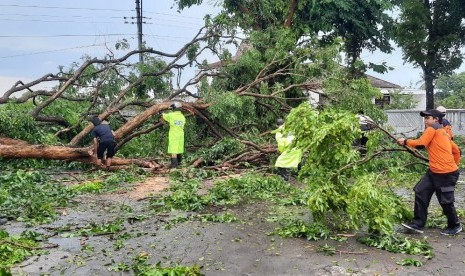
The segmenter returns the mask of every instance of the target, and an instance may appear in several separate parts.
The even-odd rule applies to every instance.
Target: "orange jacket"
[[[444,129],[451,139],[453,139],[452,127],[451,125],[447,125],[443,127],[445,128]]]
[[[441,124],[435,124],[434,126],[426,128],[425,132],[417,140],[406,140],[406,145],[410,147],[414,147],[422,145],[426,147],[428,151],[429,163],[430,170],[435,173],[447,173],[457,171],[460,160],[460,151],[458,147],[451,139]]]

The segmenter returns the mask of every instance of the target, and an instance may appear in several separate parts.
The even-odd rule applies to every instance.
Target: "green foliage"
[[[71,187],[71,190],[76,193],[78,194],[83,193],[100,193],[103,188],[103,183],[99,181],[95,181],[93,182],[88,182],[80,184],[77,184]]]
[[[19,139],[27,141],[31,143],[40,143],[43,138],[46,134],[46,127],[42,127],[39,123],[35,122],[30,113],[33,109],[33,105],[31,101],[24,104],[8,103],[0,106],[0,122],[2,122],[0,125],[0,133],[3,135],[8,135],[8,137],[13,138]]]
[[[204,208],[207,203],[203,197],[197,194],[198,188],[200,184],[197,180],[189,180],[183,183],[178,183],[169,188],[172,193],[161,198],[157,198],[150,201],[151,208],[160,208],[163,210],[175,210],[173,209],[188,211],[198,211]]]
[[[119,219],[112,222],[100,224],[94,223],[95,222],[90,223],[84,227],[73,233],[67,233],[61,235],[64,237],[88,236],[92,236],[108,234],[114,234],[119,232],[123,230],[124,227],[123,222],[121,219]]]
[[[267,177],[260,175],[248,174],[238,178],[231,178],[216,182],[214,187],[210,189],[206,195],[200,195],[199,192],[200,183],[198,179],[188,179],[178,178],[178,180],[183,179],[183,182],[178,182],[171,186],[169,194],[160,198],[156,198],[150,201],[150,207],[165,210],[172,210],[174,209],[186,211],[199,211],[212,204],[217,205],[233,205],[245,200],[269,200],[284,204],[297,204],[302,201],[303,193],[298,191],[289,184],[284,182],[279,176]],[[293,200],[284,198],[294,198]]]
[[[201,158],[208,164],[218,164],[222,162],[228,158],[244,150],[245,146],[241,142],[236,139],[232,138],[223,138],[212,146],[207,148],[203,148],[199,150],[196,154]]]
[[[178,5],[178,11],[190,6],[202,4],[201,3],[204,1],[200,0],[174,0],[174,3]]]
[[[446,229],[448,226],[446,217],[445,217],[441,208],[432,208],[429,213],[426,227],[431,228]],[[456,208],[457,214],[459,218],[461,218],[465,217],[465,210],[460,208]]]
[[[460,49],[465,42],[461,35],[465,28],[462,23],[462,19],[464,14],[464,7],[462,2],[457,0],[451,1],[440,1],[430,5],[414,0],[406,0],[399,3],[401,13],[397,24],[397,41],[399,45],[403,50],[405,60],[423,68],[435,78],[443,74],[447,74],[458,68],[462,61]],[[430,33],[434,30],[441,30],[441,32]]]
[[[182,170],[176,170],[170,173],[170,179],[176,182],[185,182],[191,179],[196,179],[200,180],[205,179],[209,177],[214,177],[218,175],[217,173],[211,170],[201,169],[203,168],[196,168],[188,167]]]
[[[198,265],[188,266],[175,265],[173,266],[162,266],[161,261],[154,265],[147,264],[148,257],[148,253],[142,252],[137,256],[135,257],[133,263],[131,267],[135,274],[135,275],[146,276],[201,276],[204,274],[200,273],[200,268]]]
[[[332,246],[326,244],[324,245],[319,245],[316,251],[328,256],[332,256],[336,254],[336,248]]]
[[[21,262],[27,258],[39,252],[36,248],[37,246],[37,242],[40,236],[32,234],[32,231],[27,231],[23,232],[20,236],[10,236],[9,233],[4,230],[0,229],[0,275],[9,275],[9,267]]]
[[[198,52],[200,48],[200,47],[199,43],[194,43],[196,44],[192,44],[187,50],[187,56],[190,62],[194,61]]]
[[[413,94],[404,94],[399,91],[395,90],[397,91],[391,91],[389,94],[391,98],[391,102],[390,104],[385,106],[385,109],[391,110],[394,109],[411,109],[415,107],[418,102],[418,101],[413,100]]]
[[[313,223],[309,224],[299,219],[293,219],[291,220],[286,220],[283,226],[275,230],[273,233],[285,238],[294,237],[300,237],[305,238],[308,240],[313,240],[328,239],[330,234],[330,230],[324,225],[319,223]]]
[[[434,82],[439,76],[451,74],[454,70],[459,68],[463,61],[461,49],[465,44],[465,40],[463,34],[465,30],[463,22],[465,11],[465,6],[461,0],[443,1],[428,1],[407,0],[403,1],[398,1],[400,12],[399,18],[397,22],[395,39],[397,43],[403,50],[403,59],[422,69],[424,77],[427,96],[426,102],[427,108],[434,108]]]
[[[1,267],[0,268],[0,275],[5,276],[11,276],[12,274],[11,275],[11,270],[9,268]]]
[[[80,114],[85,114],[88,108],[87,103],[83,102],[66,101],[54,101],[43,110],[43,114],[46,115],[55,116],[59,114],[71,125],[79,125],[82,119]],[[51,129],[56,132],[61,128],[56,126]]]
[[[213,214],[202,214],[198,215],[198,219],[199,218],[201,222],[212,222],[225,223],[229,223],[238,221],[238,219],[234,214],[227,212],[226,213],[220,214],[219,215]]]
[[[239,124],[246,124],[254,122],[255,115],[254,108],[255,108],[254,101],[252,97],[241,97],[235,94],[236,93],[227,92],[226,93],[218,94],[218,97],[210,100],[216,103],[209,108],[209,110],[211,113],[211,117],[215,119],[222,119],[227,126],[233,126]]]
[[[169,94],[168,91],[170,91],[169,85],[170,81],[173,76],[172,72],[168,72],[160,76],[149,76],[145,78],[141,86],[137,88],[134,92],[134,96],[137,98],[148,98],[152,93],[155,98],[161,98],[165,97]],[[144,55],[144,62],[141,64],[137,64],[137,70],[133,70],[131,73],[131,80],[135,80],[139,77],[139,73],[144,74],[150,74],[154,72],[162,71],[166,67],[166,63],[158,57],[154,57],[149,55]],[[120,91],[123,87],[118,87],[116,91]]]
[[[174,218],[170,219],[166,225],[165,224],[164,229],[168,230],[172,228],[173,226],[174,225],[185,222],[190,221],[190,217],[188,216],[177,216]]]
[[[419,267],[423,265],[424,264],[420,261],[415,259],[407,258],[406,259],[402,259],[401,261],[396,262],[396,264],[404,266],[412,266]]]
[[[435,98],[438,100],[436,105],[438,106],[440,105],[444,106],[448,108],[462,108],[465,104],[465,72],[461,72],[461,73],[449,75],[450,76],[440,76],[437,80],[435,85],[436,89]]]
[[[304,100],[304,92],[298,85],[312,80],[329,78],[340,70],[337,58],[339,51],[339,44],[330,44],[322,48],[316,47],[316,43],[311,43],[312,39],[304,41],[299,48],[295,48],[296,38],[291,28],[271,28],[265,32],[261,31],[252,31],[246,45],[242,50],[240,58],[233,63],[225,61],[225,65],[220,68],[221,74],[228,77],[214,79],[211,85],[204,83],[199,91],[207,102],[212,102],[211,113],[225,125],[242,130],[249,130],[248,125],[263,131],[274,125],[277,117],[284,117],[285,111],[282,107],[281,100],[290,106],[295,106]],[[272,94],[276,97],[284,98],[278,101],[269,96]],[[254,82],[252,86],[247,85]]]
[[[355,165],[360,157],[353,147],[353,143],[361,134],[357,119],[352,113],[328,108],[322,111],[317,111],[306,103],[292,110],[286,121],[286,130],[292,132],[295,136],[296,146],[305,152],[307,158],[298,177],[308,185],[308,207],[312,212],[315,222],[321,223],[341,229],[358,229],[367,225],[369,232],[388,234],[392,233],[394,223],[408,217],[408,213],[398,197],[387,188],[377,184],[377,176],[371,173],[364,167]]]
[[[44,170],[48,173],[54,174],[52,172],[56,171],[71,170],[85,170],[89,168],[89,164],[74,162],[65,162],[62,160],[35,159],[2,159],[0,156],[0,161],[3,167],[2,168],[6,171],[27,170],[33,168],[36,170]]]
[[[329,78],[324,81],[324,88],[330,100],[327,104],[334,110],[348,111],[354,114],[356,114],[362,111],[376,122],[381,122],[385,121],[385,116],[384,112],[371,103],[373,98],[381,97],[382,95],[379,89],[372,87],[368,79],[363,78],[352,80],[346,80],[344,75],[340,74],[333,78]]]
[[[300,19],[302,23],[309,19],[308,25],[316,32],[321,31],[326,32],[322,40],[327,41],[342,37],[344,42],[344,49],[348,57],[348,64],[354,68],[360,58],[362,49],[367,49],[370,51],[374,51],[378,49],[384,52],[389,53],[392,49],[389,42],[390,36],[390,27],[393,21],[386,12],[391,8],[390,1],[379,0],[375,1],[322,1],[318,2],[312,1],[305,5],[310,12],[310,17],[307,19]],[[365,66],[362,65],[361,71],[365,71]]]
[[[208,196],[208,201],[218,205],[229,204],[235,204],[245,199],[261,199],[276,200],[277,195],[286,195],[287,193],[292,191],[292,187],[287,183],[283,181],[280,177],[272,176],[274,177],[267,177],[259,175],[248,174],[238,178],[230,178],[226,180],[218,182],[215,185],[209,192]]]
[[[385,250],[395,253],[403,253],[413,255],[424,255],[427,259],[431,259],[434,255],[433,254],[431,245],[429,245],[426,239],[422,241],[417,239],[412,239],[401,236],[392,235],[388,236],[372,236],[362,237],[358,239],[358,241],[369,246],[374,247]]]
[[[286,34],[289,44],[277,44],[271,43],[267,45],[253,44],[260,51],[267,51],[269,45],[282,45],[285,53],[291,48],[295,48],[301,38],[320,34],[320,41],[313,44],[330,44],[342,38],[349,66],[355,69],[357,64],[360,60],[360,54],[364,48],[372,51],[379,50],[389,53],[392,49],[389,42],[392,26],[392,21],[387,12],[392,6],[391,2],[386,0],[366,1],[299,1],[294,10],[290,5],[294,2],[284,0],[242,1],[227,0],[220,3],[223,9],[220,14],[215,17],[214,22],[221,24],[225,32],[238,27],[251,36],[255,32],[272,37],[279,37],[279,32]],[[191,6],[201,4],[202,0],[177,0],[176,5],[180,10]],[[288,21],[289,11],[293,11],[292,21]],[[358,69],[363,72],[367,66],[362,64]],[[385,65],[370,64],[376,68]],[[278,29],[278,34],[274,32]]]
[[[128,158],[145,158],[158,155],[161,153],[166,152],[167,138],[167,130],[163,129],[162,130],[153,132],[148,134],[139,136],[132,139],[121,148],[117,152],[118,156],[122,156]]]
[[[124,170],[119,170],[107,175],[100,172],[86,176],[91,180],[71,186],[71,190],[77,193],[106,193],[116,191],[122,188],[129,188],[124,185],[138,181],[142,181],[145,177],[145,172],[137,167],[133,167],[132,169]]]
[[[44,175],[38,172],[26,172],[21,169],[13,173],[6,173],[0,176],[0,212],[1,214],[31,223],[42,223],[50,221],[56,215],[55,208],[60,207],[64,207],[73,194],[69,190],[55,182],[54,182]]]
[[[144,179],[146,175],[144,171],[137,167],[133,167],[132,169],[123,171],[122,170],[114,172],[107,177],[106,177],[104,181],[103,181],[105,186],[114,186],[123,183],[132,183],[138,181],[140,181]]]
[[[178,216],[169,220],[167,224],[165,225],[164,229],[171,229],[173,225],[180,223],[197,220],[204,223],[207,222],[226,223],[230,223],[239,221],[239,219],[233,214],[229,212],[226,212],[222,214],[200,214],[196,215]]]
[[[399,197],[394,194],[390,189],[375,186],[380,184],[377,180],[375,175],[371,174],[367,174],[357,178],[353,186],[347,195],[347,211],[353,228],[357,229],[367,224],[369,232],[376,233],[393,233],[393,222],[406,221],[410,216],[410,212],[406,208]]]

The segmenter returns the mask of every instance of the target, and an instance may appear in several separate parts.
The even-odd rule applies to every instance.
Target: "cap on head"
[[[92,120],[90,120],[93,125],[96,126],[101,124],[101,119],[100,121],[99,117],[95,116],[90,119]]]
[[[284,124],[284,120],[282,118],[278,118],[276,121],[276,123],[279,127],[280,126]]]
[[[422,117],[429,116],[435,117],[437,118],[441,118],[445,115],[444,114],[436,109],[431,109],[424,111],[420,112],[420,114]]]
[[[170,106],[171,109],[174,109],[182,107],[182,103],[178,102],[173,102]]]
[[[442,106],[440,106],[435,109],[442,113],[446,113],[447,109],[444,107]]]

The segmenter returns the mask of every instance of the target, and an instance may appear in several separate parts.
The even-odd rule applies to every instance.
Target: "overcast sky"
[[[135,7],[135,0],[83,0],[77,1],[49,0],[45,1],[29,0],[1,0],[0,5],[0,92],[5,91],[18,80],[29,81],[40,77],[48,73],[56,73],[60,65],[67,67],[73,62],[79,61],[83,55],[102,58],[107,51],[106,47],[112,48],[115,43],[123,38],[127,39],[133,49],[137,49],[137,29],[135,24],[130,24],[136,20],[129,18],[136,16]],[[180,13],[172,8],[172,1],[166,0],[143,0],[143,12],[145,24],[143,26],[144,39],[149,47],[171,53],[175,52],[193,37],[199,28],[203,26],[203,16],[208,13],[215,13],[220,9],[210,4],[191,8]],[[362,59],[373,62],[380,62],[385,61],[396,70],[382,75],[369,72],[373,76],[407,87],[420,87],[421,71],[408,64],[404,65],[401,56],[401,52],[398,50],[390,55],[383,55],[376,53],[362,53]],[[206,0],[207,3],[216,2]]]
[[[80,61],[81,56],[88,55],[94,57],[103,58],[107,47],[112,48],[117,41],[127,39],[131,46],[131,50],[137,49],[137,26],[133,23],[137,20],[130,18],[136,16],[135,5],[135,0],[95,0],[65,1],[49,0],[45,1],[29,0],[1,0],[0,5],[0,88],[2,93],[9,88],[18,80],[26,81],[38,78],[48,73],[56,73],[60,65],[67,67],[73,62]],[[143,39],[149,47],[171,53],[178,51],[186,42],[190,41],[203,25],[203,17],[207,12],[214,13],[220,9],[211,5],[206,5],[189,9],[179,13],[172,6],[172,1],[162,0],[143,0],[143,14],[145,23],[143,27]],[[117,58],[124,53],[120,52]]]

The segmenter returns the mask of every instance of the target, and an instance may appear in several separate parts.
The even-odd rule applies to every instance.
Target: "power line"
[[[0,4],[0,7],[13,7],[36,8],[58,9],[81,10],[104,11],[119,11],[124,12],[133,11],[135,10],[110,9],[92,8],[69,7],[54,7],[50,6],[20,5],[4,5]],[[183,19],[188,18],[194,19],[199,21],[203,21],[203,18],[199,17],[187,16],[180,14],[174,14],[162,13],[158,12],[146,11],[144,9],[144,13],[148,13],[153,14],[166,16],[179,18],[182,17]],[[1,15],[9,15],[32,16],[40,16],[61,17],[58,15],[45,15],[25,14],[0,14]],[[69,16],[60,16],[63,17],[85,17],[87,16],[76,15],[73,15]],[[111,18],[120,18],[118,17],[108,17]]]
[[[56,52],[72,50],[77,49],[87,48],[103,46],[109,44],[107,43],[112,43],[120,41],[121,40],[116,40],[112,41],[108,41],[104,43],[79,46],[67,48],[50,50],[46,51],[42,51],[30,53],[20,54],[16,55],[4,56],[0,56],[1,59],[16,57],[27,56],[39,54],[49,53]],[[136,39],[133,37],[129,39]]]
[[[92,35],[82,34],[52,35],[0,35],[0,38],[37,38],[58,37],[95,37],[116,36],[131,36],[135,34],[130,33],[132,34],[100,34],[96,35],[96,34]],[[188,39],[193,39],[190,37],[183,37],[169,36],[150,34],[148,35],[143,35],[145,36],[163,38],[169,38]]]
[[[67,20],[50,20],[32,19],[27,19],[29,20],[21,19],[0,19],[0,21],[10,21],[29,22],[45,22],[64,23],[105,23],[115,24],[120,22],[114,21],[85,21]]]
[[[39,17],[44,17],[63,18],[90,18],[96,18],[96,16],[92,16],[72,15],[61,15],[41,14],[34,14],[14,13],[10,13],[6,14],[4,13],[0,13],[0,16],[13,16],[32,17],[34,16]],[[121,19],[121,16],[103,16],[99,15],[98,18],[104,18]]]
[[[37,38],[56,37],[92,37],[111,36],[119,36],[134,35],[132,34],[100,34],[96,35],[96,34],[91,35],[87,34],[60,34],[58,35],[0,35],[0,38]]]
[[[91,11],[89,10],[96,11],[116,11],[127,12],[131,10],[114,9],[110,9],[106,8],[105,9],[101,8],[91,8],[71,7],[66,7],[52,6],[48,6],[28,5],[13,5],[15,4],[8,5],[4,4],[0,4],[0,7],[12,7],[31,8],[35,8],[52,9],[56,9],[75,10],[84,10]]]
[[[62,20],[64,21],[56,20],[49,20],[31,19],[27,20],[17,19],[0,19],[0,21],[5,21],[10,22],[8,21],[27,22],[40,22],[61,23],[85,23],[94,24],[94,23],[117,24],[121,22],[117,21],[84,21]],[[160,23],[143,21],[143,24],[147,25],[150,24],[155,24],[158,26],[175,27],[179,28],[194,29],[198,29],[203,26],[199,25],[196,25],[197,27],[190,23],[184,22],[179,22],[172,20],[161,20],[163,21],[167,21],[174,22],[182,24],[187,24],[185,25],[166,24]],[[134,24],[136,23],[128,22],[126,20],[125,24]],[[120,19],[124,19],[126,17],[119,17]],[[152,18],[148,18],[146,19],[150,19]]]
[[[15,55],[5,56],[0,56],[0,59],[11,58],[16,57],[29,56],[39,54],[50,53],[78,49],[96,47],[103,46],[109,43],[119,42],[121,40],[115,40],[111,41],[108,41],[104,43],[87,45],[72,47],[68,48],[56,49],[52,50],[27,53]],[[145,35],[145,36],[152,37],[157,37],[159,41],[160,40],[167,41],[178,42],[183,43],[187,41],[183,40],[176,40],[179,39],[192,39],[187,37],[164,36],[149,34],[149,35]],[[135,39],[135,37],[130,37],[131,40]]]
[[[168,16],[179,17],[177,18],[182,17],[183,19],[186,18],[190,18],[198,20],[202,20],[203,22],[203,18],[199,17],[186,16],[181,14],[173,14],[161,13],[157,12],[145,11],[145,13],[148,13],[162,15]]]

